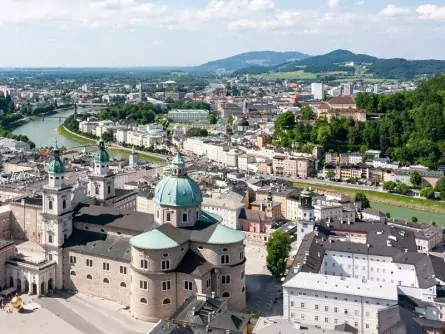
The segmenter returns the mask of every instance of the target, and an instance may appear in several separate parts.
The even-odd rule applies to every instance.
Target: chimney
[[[387,246],[391,247],[392,246],[391,242],[392,241],[388,239],[387,242]]]
[[[21,199],[21,205],[24,206],[25,206],[25,199]]]
[[[215,293],[213,290],[211,293],[211,298],[215,298]]]
[[[404,251],[405,253],[409,251],[408,250],[407,248],[404,248]]]
[[[321,252],[318,252],[318,257],[321,257]]]
[[[333,242],[332,238],[329,238],[329,243],[333,243]]]
[[[309,256],[309,251],[305,251],[305,256]]]
[[[341,224],[344,224],[344,220],[342,218],[341,220]]]

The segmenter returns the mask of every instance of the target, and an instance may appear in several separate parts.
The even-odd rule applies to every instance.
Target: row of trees
[[[112,120],[117,121],[126,119],[127,120],[132,120],[137,122],[140,124],[144,124],[153,123],[157,115],[164,112],[160,106],[150,103],[141,103],[137,104],[120,104],[110,107],[101,110],[98,115],[99,119],[104,120]]]
[[[192,127],[192,128],[187,129],[186,134],[187,137],[207,137],[208,135],[208,131],[205,129],[200,128],[196,127]]]
[[[291,148],[296,143],[302,143],[311,142],[338,151],[376,149],[382,151],[382,154],[404,164],[421,164],[434,168],[445,161],[443,157],[445,153],[445,95],[442,90],[445,85],[445,75],[439,75],[423,83],[414,91],[399,93],[393,96],[373,95],[358,95],[357,100],[358,107],[364,107],[371,111],[385,112],[379,121],[357,122],[351,119],[334,119],[329,123],[323,119],[317,119],[312,125],[301,122],[296,123],[293,113],[288,112],[284,113],[276,120],[275,129],[276,144],[283,147]]]

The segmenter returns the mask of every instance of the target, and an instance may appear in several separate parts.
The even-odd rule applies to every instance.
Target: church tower
[[[306,188],[301,192],[300,197],[300,204],[299,213],[298,215],[299,219],[308,220],[314,220],[314,209],[312,205],[312,195],[310,191]]]
[[[53,152],[53,157],[49,165],[48,172],[48,185],[43,187],[42,192],[42,229],[39,233],[38,239],[45,249],[47,260],[55,261],[57,265],[56,268],[55,287],[61,290],[63,283],[62,274],[63,260],[61,247],[64,243],[72,234],[72,213],[71,194],[72,188],[65,184],[66,177],[64,164],[60,157],[59,149],[56,142],[56,146]]]
[[[133,145],[132,152],[129,157],[129,166],[135,168],[137,167],[138,163],[138,155]]]
[[[93,160],[93,172],[89,176],[88,195],[94,197],[100,201],[104,202],[111,198],[115,197],[115,188],[114,175],[109,169],[109,157],[108,153],[105,149],[105,144],[102,138],[99,141],[98,151],[95,154]]]

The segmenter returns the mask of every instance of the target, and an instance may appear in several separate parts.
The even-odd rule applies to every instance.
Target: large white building
[[[184,122],[184,123],[201,121],[208,121],[209,112],[208,110],[200,109],[173,109],[169,111],[168,112],[168,118],[172,120],[179,123]]]
[[[233,201],[225,197],[227,196],[222,196],[219,198],[214,198],[204,197],[202,205],[203,209],[209,212],[215,213],[223,218],[223,224],[234,229],[240,229],[238,222],[238,217],[241,211],[246,205],[242,202]]]
[[[298,250],[283,286],[283,301],[284,315],[296,321],[329,329],[334,329],[342,325],[353,326],[358,333],[379,333],[380,319],[384,319],[383,312],[391,312],[393,306],[398,304],[401,299],[413,300],[417,303],[416,312],[433,322],[437,322],[443,319],[442,311],[444,302],[438,296],[443,293],[445,283],[444,258],[419,252],[414,231],[398,226],[391,226],[378,222],[354,222],[329,218],[325,220],[305,220],[297,221],[298,230],[297,237]]]
[[[319,100],[323,100],[325,95],[324,88],[324,84],[322,83],[312,83],[311,86],[311,94],[312,94],[314,99]]]

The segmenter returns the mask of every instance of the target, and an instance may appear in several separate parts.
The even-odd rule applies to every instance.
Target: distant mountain
[[[359,63],[364,63],[368,64],[377,62],[379,59],[375,57],[367,55],[361,54],[356,54],[350,51],[346,50],[335,50],[331,52],[323,55],[306,58],[302,60],[294,61],[283,64],[278,65],[272,68],[272,70],[283,72],[287,72],[294,71],[300,67],[314,67],[320,71],[339,70],[334,66],[340,66],[350,62]]]
[[[287,62],[301,60],[311,56],[298,52],[286,52],[264,51],[256,51],[254,52],[249,52],[240,54],[227,58],[213,61],[194,67],[193,70],[202,71],[214,71],[223,69],[229,71],[238,70],[251,67],[253,68],[262,67],[270,67],[285,63]]]

